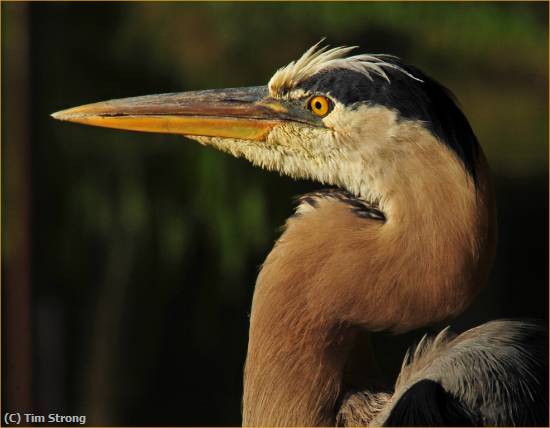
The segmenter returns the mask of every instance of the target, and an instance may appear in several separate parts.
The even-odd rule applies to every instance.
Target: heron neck
[[[290,299],[278,292],[277,286],[259,281],[257,285],[252,312],[248,352],[245,370],[243,408],[243,426],[335,426],[336,404],[340,396],[343,372],[349,351],[353,343],[354,331],[329,319],[323,319],[307,311],[308,300],[294,296]]]
[[[455,316],[467,306],[486,281],[494,249],[493,211],[491,189],[486,177],[484,159],[480,158],[477,186],[467,177],[458,158],[443,147],[438,151],[419,150],[419,155],[404,156],[398,170],[386,172],[386,199],[381,201],[387,220],[364,219],[336,198],[319,198],[311,208],[298,210],[299,215],[288,220],[285,231],[266,260],[258,278],[252,307],[249,343],[244,385],[243,422],[245,426],[326,426],[334,424],[337,413],[337,403],[343,389],[343,372],[354,340],[355,328],[377,331],[403,332]],[[433,147],[434,142],[425,136],[416,140],[417,148]],[[374,367],[365,362],[364,373],[370,373]],[[429,159],[422,158],[428,152]]]
[[[367,240],[354,241],[354,227],[348,223],[358,221],[363,230],[380,227],[376,222],[367,222],[353,215],[348,206],[331,198],[320,201],[315,210],[289,219],[285,231],[264,263],[257,281],[251,311],[249,342],[244,381],[243,426],[328,426],[336,424],[337,404],[342,394],[344,371],[357,335],[357,324],[345,318],[353,296],[346,292],[346,287],[354,277],[354,270],[348,268],[361,263],[348,258],[350,253],[361,257],[360,248],[370,244]],[[366,358],[363,371],[369,373],[375,370],[373,358]],[[337,240],[342,240],[351,246],[344,250]],[[361,283],[370,281],[363,275],[357,275]],[[343,255],[342,261],[334,259],[335,255]],[[341,233],[340,227],[349,232]]]

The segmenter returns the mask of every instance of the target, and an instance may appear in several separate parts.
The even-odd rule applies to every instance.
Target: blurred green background
[[[468,311],[452,323],[457,331],[496,317],[528,316],[548,319],[548,4],[542,3],[2,3],[2,280],[3,410],[87,415],[89,425],[240,425],[241,376],[246,350],[249,306],[258,269],[292,209],[294,196],[321,187],[313,183],[295,182],[176,136],[122,132],[57,122],[48,115],[57,110],[104,99],[163,92],[265,84],[276,69],[294,59],[324,35],[331,45],[360,45],[363,52],[395,54],[426,71],[455,92],[486,153],[495,176],[499,213],[499,248],[491,283]],[[413,332],[395,340],[380,333],[377,338],[390,371],[399,361],[405,348],[422,332]]]

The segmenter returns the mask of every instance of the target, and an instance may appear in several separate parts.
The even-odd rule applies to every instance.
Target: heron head
[[[296,178],[304,178],[341,187],[357,196],[369,199],[383,200],[385,196],[384,179],[398,173],[402,162],[430,149],[418,144],[422,136],[431,137],[432,145],[452,152],[468,176],[473,176],[477,141],[467,122],[447,90],[417,70],[400,62],[397,58],[384,55],[347,55],[354,47],[326,48],[317,44],[304,53],[302,57],[277,71],[266,86],[163,94],[113,100],[86,105],[54,113],[53,118],[98,126],[139,131],[180,134],[238,157],[244,157],[257,166]]]

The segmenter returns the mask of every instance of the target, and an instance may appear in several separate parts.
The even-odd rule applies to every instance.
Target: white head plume
[[[357,46],[328,48],[329,46],[320,46],[324,38],[306,51],[300,58],[277,70],[268,83],[269,91],[272,96],[280,96],[286,90],[293,89],[302,81],[322,71],[339,68],[356,71],[365,75],[372,80],[371,72],[383,78],[389,82],[389,78],[383,68],[392,68],[400,71],[412,78],[416,80],[421,81],[395,64],[385,61],[385,58],[392,58],[388,55],[372,54],[365,54],[350,56],[346,56],[348,53],[357,48]]]

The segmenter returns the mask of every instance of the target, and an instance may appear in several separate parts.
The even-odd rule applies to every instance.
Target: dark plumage
[[[365,201],[344,190],[328,188],[330,189],[324,189],[301,196],[297,200],[298,204],[307,204],[314,208],[316,207],[319,199],[330,198],[337,200],[349,206],[354,214],[362,218],[374,220],[385,221],[385,217],[384,214],[375,203]],[[295,214],[299,215],[298,210]]]
[[[432,427],[437,426],[476,426],[480,425],[480,420],[474,415],[469,412],[465,406],[461,404],[460,400],[449,393],[437,382],[428,379],[424,379],[417,382],[402,396],[394,407],[389,416],[384,422],[383,426],[406,426],[417,427],[428,426]]]

